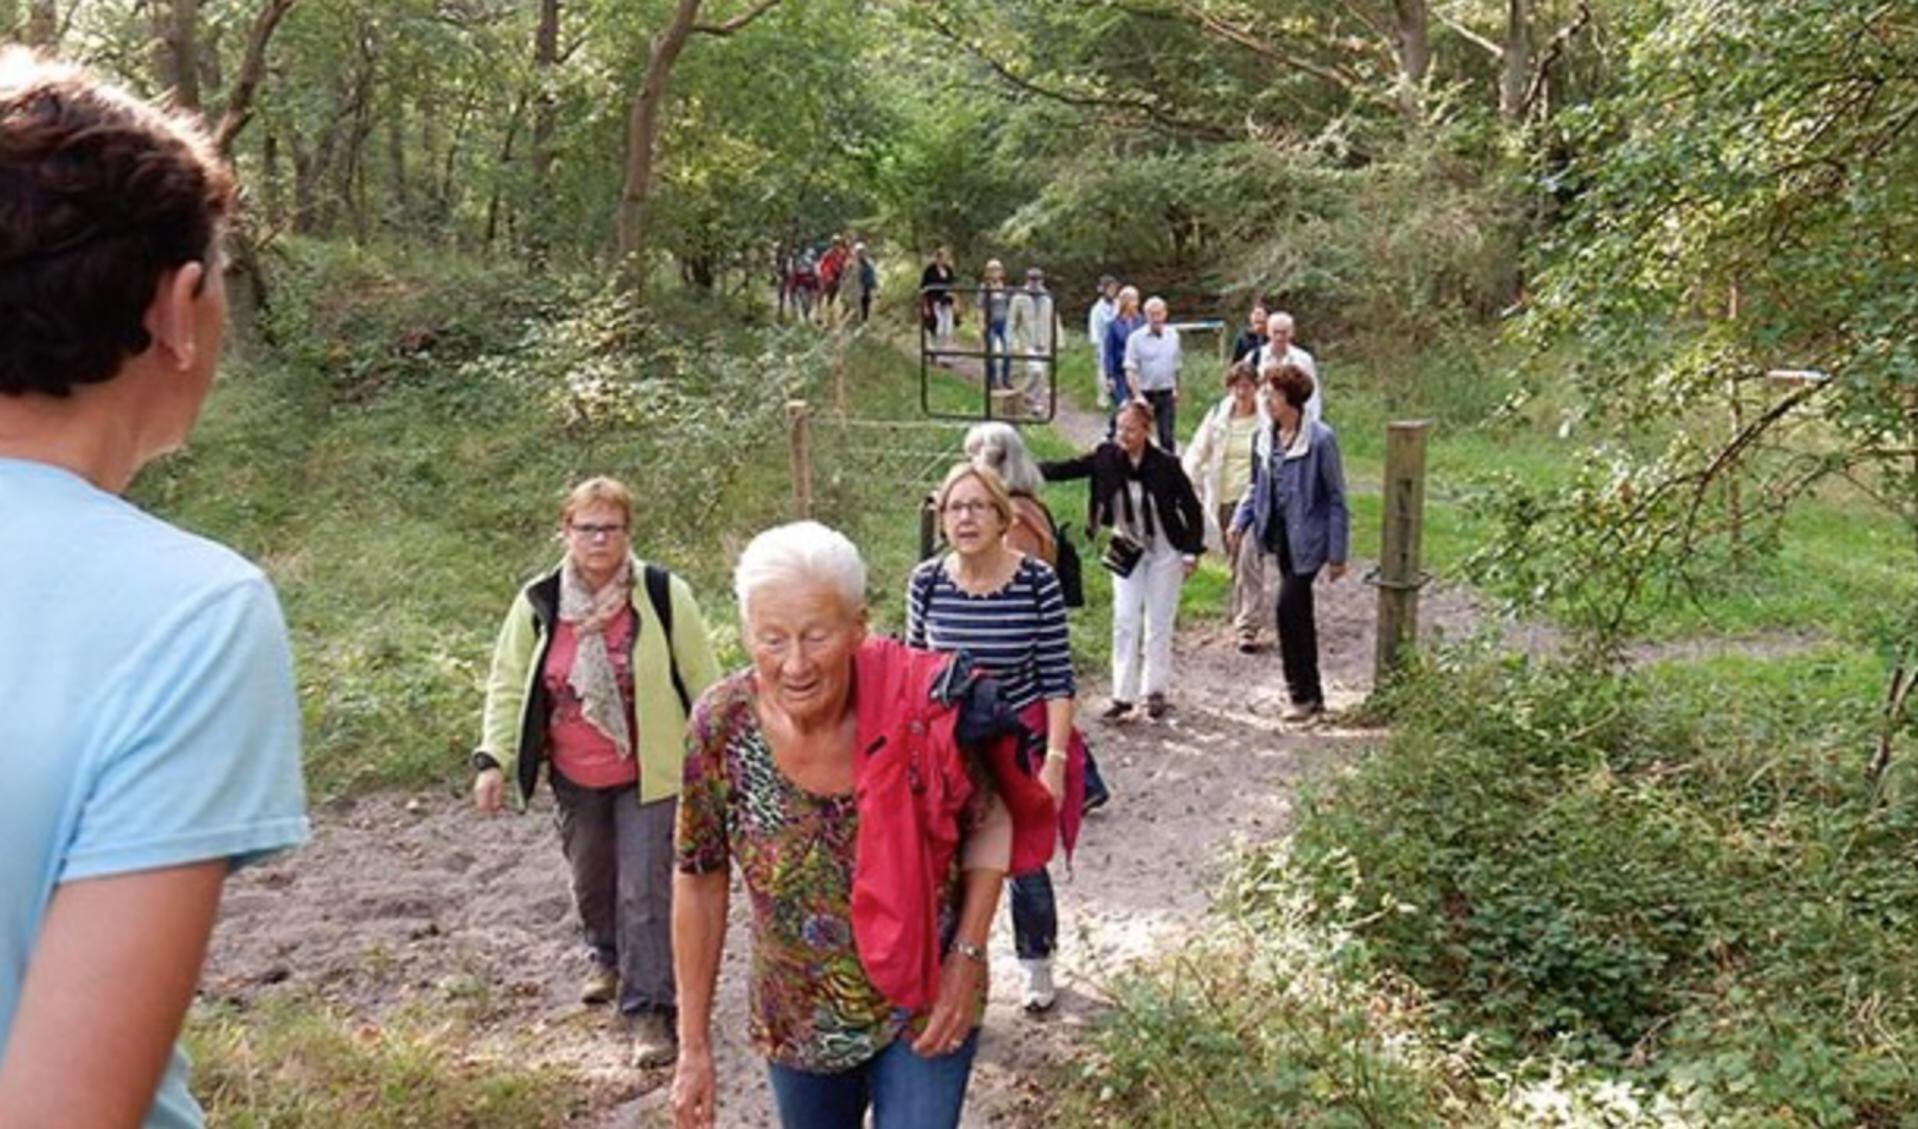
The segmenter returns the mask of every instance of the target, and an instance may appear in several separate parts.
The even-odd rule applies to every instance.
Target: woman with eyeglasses
[[[489,816],[501,810],[510,773],[522,808],[536,789],[542,764],[548,766],[561,845],[571,866],[573,893],[593,964],[579,995],[589,1005],[614,1001],[633,1033],[634,1066],[665,1066],[676,1054],[671,928],[673,841],[687,718],[692,700],[719,677],[708,633],[691,589],[683,580],[636,558],[630,548],[633,494],[615,479],[598,477],[577,484],[563,500],[560,533],[567,550],[561,564],[528,582],[516,595],[498,635],[486,692],[481,745],[473,755],[475,805]]]
[[[1084,746],[1074,739],[1075,685],[1069,649],[1066,610],[1057,575],[1047,563],[1016,548],[1007,535],[1015,521],[1015,500],[995,471],[969,462],[952,467],[936,497],[941,527],[951,552],[918,565],[908,583],[906,641],[911,646],[968,654],[984,672],[998,680],[1003,698],[1033,736],[1027,755],[1040,763],[1040,781],[1054,798],[1070,843],[1083,799]],[[1057,911],[1050,876],[1043,868],[1012,878],[1010,899],[1016,951],[1022,972],[1022,1005],[1029,1013],[1047,1010],[1056,1002],[1050,961],[1057,941]]]

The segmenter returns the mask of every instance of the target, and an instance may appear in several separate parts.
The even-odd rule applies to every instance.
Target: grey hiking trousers
[[[648,1010],[671,1011],[675,1005],[671,942],[671,898],[676,797],[640,805],[634,784],[605,789],[584,788],[553,770],[551,777],[556,800],[556,823],[564,852],[571,866],[574,897],[586,941],[596,962],[619,973],[619,1011],[627,1017]]]

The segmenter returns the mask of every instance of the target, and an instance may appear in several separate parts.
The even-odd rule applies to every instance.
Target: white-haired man
[[[1175,416],[1182,351],[1178,331],[1167,324],[1168,308],[1162,297],[1154,296],[1144,304],[1146,323],[1127,337],[1123,365],[1131,389],[1150,403],[1155,414],[1158,445],[1169,454],[1176,454]]]
[[[1319,422],[1323,413],[1323,386],[1312,354],[1294,343],[1296,325],[1292,315],[1283,311],[1275,311],[1269,317],[1267,323],[1267,343],[1258,351],[1257,370],[1264,374],[1268,365],[1276,363],[1296,366],[1312,378],[1313,392],[1303,412],[1309,422]]]

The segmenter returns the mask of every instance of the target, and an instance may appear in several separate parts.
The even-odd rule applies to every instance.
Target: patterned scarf
[[[581,700],[583,718],[613,743],[620,760],[632,758],[632,741],[624,700],[606,645],[604,630],[616,621],[631,603],[632,577],[630,561],[622,564],[615,576],[596,592],[587,587],[570,557],[561,570],[559,619],[573,626],[577,640],[577,650],[567,682]]]

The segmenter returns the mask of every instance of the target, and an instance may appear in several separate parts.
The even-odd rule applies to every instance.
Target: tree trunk
[[[1394,50],[1400,70],[1400,89],[1398,95],[1401,111],[1407,119],[1415,122],[1423,119],[1423,95],[1431,61],[1427,8],[1424,0],[1394,0]]]
[[[216,146],[223,155],[231,156],[235,141],[251,119],[253,102],[259,86],[266,76],[266,52],[274,31],[296,0],[266,0],[251,26],[239,71],[227,96],[215,134]]]
[[[1532,0],[1508,0],[1499,95],[1500,116],[1508,123],[1517,123],[1524,114],[1532,67]]]
[[[284,219],[282,171],[279,148],[278,133],[268,128],[263,134],[261,156],[261,178],[263,211],[269,228],[278,228]]]
[[[551,171],[555,160],[557,97],[556,89],[558,56],[560,0],[541,0],[534,52],[536,94],[534,105],[531,142],[532,202],[536,212],[528,226],[534,261],[543,261],[549,244],[545,208],[550,196]]]
[[[198,45],[198,0],[172,0],[166,3],[156,3],[153,13],[155,44],[154,64],[159,87],[171,91],[173,105],[181,109],[197,112],[201,107],[200,65]]]
[[[514,105],[509,117],[489,196],[483,242],[485,249],[490,252],[497,236],[501,218],[503,189],[515,157],[514,152],[523,117],[526,98],[522,97]],[[543,196],[535,196],[537,203]]]
[[[56,0],[31,0],[23,31],[23,42],[29,46],[50,49],[56,48],[59,35],[59,25]]]
[[[292,225],[294,232],[301,234],[311,234],[317,227],[316,177],[315,170],[320,163],[320,157],[304,144],[299,132],[295,129],[288,136],[293,172],[293,202]]]
[[[625,176],[617,216],[616,266],[623,291],[636,298],[643,292],[645,239],[653,177],[660,109],[667,94],[672,69],[684,47],[699,12],[701,0],[678,0],[667,26],[655,35],[650,45],[647,68],[629,111]]]
[[[455,193],[455,179],[459,158],[477,101],[477,94],[469,92],[462,102],[443,158],[436,195],[437,209],[442,226],[441,235],[443,239],[452,239],[456,244],[458,235],[454,221],[458,211]]]
[[[413,210],[407,173],[405,126],[406,104],[404,97],[396,93],[392,98],[391,112],[387,120],[388,161],[393,195],[393,215],[401,229],[405,229],[411,222]]]

